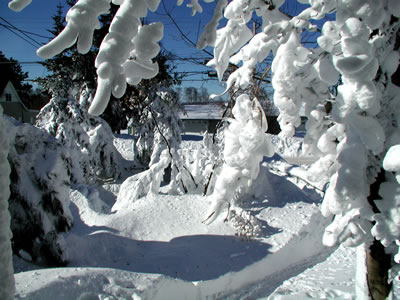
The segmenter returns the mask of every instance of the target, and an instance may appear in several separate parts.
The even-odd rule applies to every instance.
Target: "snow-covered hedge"
[[[65,155],[63,145],[46,132],[28,124],[23,124],[11,119],[7,119],[6,127],[10,138],[10,148],[8,156],[11,167],[11,183],[10,187],[11,191],[10,199],[11,227],[13,234],[13,248],[14,252],[34,261],[55,265],[65,264],[67,260],[64,241],[61,233],[71,229],[73,219],[69,207],[69,199],[70,179],[65,163]]]

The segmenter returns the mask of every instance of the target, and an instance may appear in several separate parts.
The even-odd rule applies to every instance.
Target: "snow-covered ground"
[[[108,183],[102,186],[83,185],[71,191],[71,210],[74,216],[74,228],[65,235],[70,262],[66,268],[45,269],[31,264],[18,257],[14,257],[16,288],[16,299],[82,299],[248,299],[354,299],[355,250],[341,247],[337,249],[328,248],[322,245],[323,230],[330,220],[323,219],[319,209],[321,198],[320,191],[302,179],[302,169],[284,161],[276,155],[264,163],[252,194],[244,196],[241,204],[261,225],[261,236],[249,240],[235,235],[236,231],[231,222],[224,222],[224,215],[210,225],[205,225],[203,221],[210,203],[200,195],[173,196],[169,195],[150,195],[137,201],[130,207],[121,211],[110,212],[119,189],[119,184]],[[299,156],[299,142],[294,141],[284,152],[291,163],[304,159]],[[132,157],[133,143],[126,138],[115,141],[124,157]],[[243,220],[250,220],[247,215],[243,214]],[[189,147],[193,142],[184,144]]]

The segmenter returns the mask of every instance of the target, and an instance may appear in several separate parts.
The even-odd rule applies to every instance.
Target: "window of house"
[[[5,94],[6,100],[7,101],[11,102],[12,100],[12,95],[8,93]]]

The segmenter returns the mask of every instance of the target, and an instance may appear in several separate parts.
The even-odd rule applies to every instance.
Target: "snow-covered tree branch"
[[[7,159],[8,151],[8,135],[7,135],[3,117],[3,109],[0,105],[0,141],[1,145],[0,152],[0,227],[0,262],[1,266],[0,273],[0,295],[2,299],[9,300],[14,299],[14,282],[12,258],[11,238],[12,236],[10,228],[10,216],[8,208],[9,206],[8,201],[10,193],[9,187],[10,183],[9,175],[10,173],[10,167]]]
[[[21,11],[33,1],[31,0],[11,0],[13,1],[9,2],[9,8],[17,12]]]
[[[153,63],[151,59],[159,53],[159,46],[157,42],[163,37],[163,27],[161,23],[157,23],[141,26],[140,18],[147,16],[147,10],[155,11],[159,4],[159,0],[143,0],[137,1],[127,0],[125,1],[112,1],[112,3],[120,6],[110,26],[110,30],[102,42],[95,64],[97,71],[98,79],[97,90],[89,111],[93,115],[99,115],[104,111],[112,94],[119,99],[125,92],[127,83],[136,84],[142,80],[154,77],[158,72],[158,63]],[[111,0],[79,0],[68,12],[66,17],[67,25],[59,35],[46,45],[37,50],[38,55],[44,58],[49,58],[72,46],[77,42],[78,51],[83,54],[88,52],[92,44],[94,30],[100,27],[98,17],[102,14],[107,13],[110,6]]]
[[[215,57],[212,62],[220,78],[230,62],[243,64],[227,79],[227,88],[242,89],[247,87],[255,65],[261,61],[272,52],[275,57],[272,66],[274,94],[274,101],[280,112],[279,120],[282,131],[281,136],[292,136],[300,122],[300,111],[302,106],[310,122],[307,126],[309,130],[305,139],[307,151],[312,152],[320,157],[312,171],[318,171],[314,178],[322,174],[330,181],[322,206],[322,212],[326,217],[334,215],[334,221],[325,230],[324,241],[328,246],[340,243],[355,246],[365,243],[370,246],[374,237],[384,241],[385,246],[396,247],[399,224],[383,222],[383,215],[394,217],[397,213],[398,182],[389,188],[386,183],[381,185],[382,200],[372,198],[376,184],[379,190],[378,174],[382,168],[390,172],[396,172],[394,153],[399,141],[391,137],[398,132],[398,98],[390,78],[399,65],[399,55],[396,37],[399,30],[399,4],[395,1],[300,1],[311,5],[290,19],[278,10],[285,1],[260,2],[259,1],[230,1],[223,14],[228,21],[226,27],[217,30],[214,53]],[[309,20],[321,20],[326,13],[336,13],[336,21],[324,23],[318,42],[319,49],[308,49],[300,44],[301,32],[317,29]],[[254,11],[263,18],[263,31],[252,37],[246,24]],[[340,76],[343,82],[339,87],[337,97],[330,94],[328,87],[337,83]],[[386,236],[381,232],[391,227],[392,233]],[[332,110],[325,109],[328,102],[334,105]],[[372,231],[372,219],[376,222]],[[212,41],[211,30],[209,34]]]

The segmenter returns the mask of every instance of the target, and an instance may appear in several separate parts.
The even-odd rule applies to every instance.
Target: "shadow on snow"
[[[167,242],[159,241],[145,241],[135,240],[104,231],[99,231],[83,236],[79,236],[72,234],[67,238],[67,245],[75,245],[69,249],[70,262],[69,267],[91,267],[114,268],[135,272],[165,274],[172,277],[190,281],[208,280],[217,278],[222,275],[232,271],[238,271],[268,255],[270,246],[257,240],[246,241],[234,236],[210,235],[196,235],[179,237]]]

